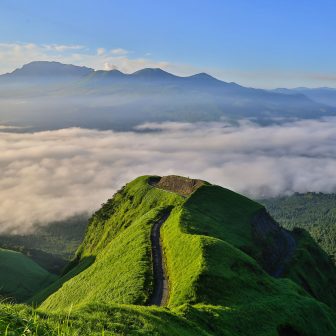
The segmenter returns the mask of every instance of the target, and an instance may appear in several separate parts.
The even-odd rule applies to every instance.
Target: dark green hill
[[[335,268],[325,254],[305,232],[290,232],[283,229],[271,218],[260,204],[231,191],[202,181],[173,176],[163,178],[143,176],[126,185],[109,200],[91,218],[84,240],[66,274],[36,296],[33,301],[40,306],[38,313],[54,316],[55,312],[66,317],[71,310],[71,329],[87,335],[101,334],[103,329],[114,334],[170,335],[333,335],[336,331],[336,296],[331,287],[336,279]],[[152,226],[164,219],[160,234],[164,268],[168,278],[168,298],[164,303],[165,307],[147,307],[151,303],[155,284],[161,274],[153,273]],[[52,318],[47,321],[41,316],[40,323],[49,328],[56,328]]]
[[[1,296],[21,302],[31,297],[38,291],[50,285],[56,278],[56,276],[52,275],[42,268],[29,258],[18,252],[2,249],[0,249],[0,294]]]
[[[18,234],[4,233],[0,233],[0,248],[14,250],[22,253],[33,260],[42,267],[55,274],[60,274],[71,259],[83,239],[88,220],[88,216],[86,213],[74,216],[61,221],[51,222],[45,225],[35,225],[31,232]]]

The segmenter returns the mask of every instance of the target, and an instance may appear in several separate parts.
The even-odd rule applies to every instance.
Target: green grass
[[[170,288],[169,307],[173,308],[188,303],[198,307],[206,306],[210,316],[208,317],[197,311],[197,315],[208,325],[211,318],[220,325],[221,330],[228,329],[228,335],[277,335],[277,327],[289,325],[302,332],[309,332],[306,323],[306,315],[311,316],[316,314],[322,321],[315,321],[319,327],[311,327],[317,332],[323,323],[323,319],[327,316],[326,331],[334,313],[330,309],[311,298],[304,290],[289,279],[275,279],[266,274],[255,260],[237,247],[252,246],[253,240],[247,229],[249,224],[249,219],[261,206],[226,190],[216,190],[217,187],[206,186],[199,189],[186,203],[184,207],[176,209],[163,227],[163,239],[169,272]],[[240,207],[234,209],[234,200],[239,200]],[[247,233],[240,235],[235,234],[235,230],[244,232],[244,226]],[[211,188],[215,189],[216,199],[211,197]],[[195,234],[197,231],[204,234]],[[216,211],[213,215],[211,209]],[[259,325],[264,320],[265,324]],[[238,319],[240,323],[234,323]],[[257,325],[252,321],[258,321]]]
[[[204,257],[202,253],[202,240],[200,236],[194,235],[189,235],[183,232],[181,228],[181,221],[180,221],[183,210],[183,208],[178,208],[173,211],[161,230],[164,252],[166,259],[167,270],[169,275],[169,306],[177,306],[186,303],[193,303],[197,302],[196,284],[201,273],[204,263]]]
[[[78,252],[80,263],[48,288],[34,297],[33,301],[36,305],[42,303],[42,307],[51,310],[61,310],[71,306],[82,305],[94,302],[103,303],[111,303],[146,304],[152,292],[153,286],[150,234],[152,224],[159,219],[163,212],[174,204],[183,201],[182,197],[151,187],[140,179],[141,185],[138,180],[131,183],[111,200],[103,206],[104,212],[100,210],[94,216],[88,229],[86,237]],[[106,216],[106,212],[113,212],[113,216]],[[101,240],[96,239],[100,233]],[[91,260],[95,261],[90,265]],[[125,197],[125,202],[121,201]]]
[[[185,212],[183,224],[185,229],[191,234],[198,234],[210,236],[222,239],[239,248],[252,245],[253,241],[251,236],[250,223],[251,218],[257,211],[262,209],[261,205],[241,195],[227,189],[217,186],[212,185],[208,186],[203,186],[186,201],[185,206]]]
[[[105,303],[113,302],[118,303],[124,303],[145,304],[148,299],[152,287],[151,264],[151,252],[149,242],[151,223],[159,215],[155,209],[138,219],[132,226],[126,229],[108,244],[104,250],[98,255],[95,261],[92,265],[75,277],[64,283],[61,289],[49,297],[42,305],[43,308],[62,309],[75,305],[94,302]]]
[[[268,275],[253,256],[258,252],[251,230],[250,219],[262,206],[242,196],[217,186],[203,185],[188,198],[149,186],[147,177],[141,177],[130,183],[105,204],[91,219],[84,241],[78,250],[76,260],[69,272],[35,297],[34,301],[42,304],[35,310],[20,306],[0,306],[0,312],[13,309],[0,324],[2,332],[7,329],[10,318],[24,325],[24,321],[40,328],[36,335],[238,335],[278,336],[282,328],[292,328],[300,335],[336,335],[336,316],[331,303],[326,301],[329,306],[314,299],[303,287],[298,285],[299,281],[291,274],[292,279],[276,279]],[[167,307],[151,307],[145,306],[153,289],[150,231],[154,222],[158,220],[167,209],[172,209],[171,214],[160,230],[169,279],[169,297]],[[299,253],[309,253],[311,264],[323,273],[321,266],[315,264],[314,254],[319,253],[319,248],[313,241],[305,240],[298,248]],[[311,282],[308,276],[306,281],[317,290],[326,283],[322,278],[318,288],[314,276]],[[296,255],[294,260],[303,259],[295,267],[303,271],[306,260]],[[335,281],[336,277],[330,272],[330,279]]]
[[[276,296],[272,298],[261,299],[244,306],[234,307],[217,306],[200,304],[192,305],[185,304],[169,310],[164,308],[114,304],[105,305],[101,304],[92,304],[77,308],[70,309],[61,313],[45,313],[42,309],[35,310],[23,305],[12,305],[0,304],[0,335],[26,335],[61,336],[136,335],[189,336],[194,335],[207,336],[211,335],[226,336],[279,336],[278,331],[281,327],[290,325],[301,335],[318,335],[333,336],[336,330],[335,315],[323,305],[308,297],[303,300],[302,297],[295,296],[289,297],[286,301]],[[270,316],[277,316],[271,319]],[[302,314],[297,314],[298,310]]]
[[[52,275],[45,270],[33,261],[19,252],[2,249],[0,249],[0,295],[13,299],[16,301],[21,302],[27,299],[43,288],[47,286],[55,280],[56,276]]]
[[[83,242],[79,248],[77,254],[81,257],[90,255],[96,255],[105,248],[108,243],[133,223],[135,219],[144,215],[150,210],[156,208],[168,207],[182,202],[183,198],[179,195],[154,188],[147,183],[149,177],[140,177],[128,184],[114,195],[114,197],[102,205],[101,209],[94,214],[91,219]]]

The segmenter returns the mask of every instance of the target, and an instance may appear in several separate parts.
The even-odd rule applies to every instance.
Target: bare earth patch
[[[176,193],[182,196],[188,196],[200,187],[206,183],[201,180],[188,178],[174,175],[166,176],[154,178],[150,181],[150,184],[158,188],[166,190],[172,192]]]

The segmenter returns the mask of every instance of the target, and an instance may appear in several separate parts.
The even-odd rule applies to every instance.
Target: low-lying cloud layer
[[[263,127],[244,121],[236,128],[223,123],[208,123],[186,124],[177,123],[149,124],[140,126],[133,132],[99,131],[75,128],[44,132],[19,134],[0,132],[0,231],[20,231],[29,230],[34,222],[44,223],[57,219],[63,219],[77,213],[95,210],[126,182],[140,175],[147,174],[167,175],[176,174],[200,178],[257,198],[307,191],[324,192],[335,192],[336,186],[336,118],[317,121],[300,121],[289,124]]]

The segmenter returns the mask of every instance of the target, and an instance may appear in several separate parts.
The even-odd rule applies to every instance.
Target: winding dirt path
[[[168,286],[168,280],[166,272],[165,263],[163,256],[161,241],[160,236],[160,230],[164,222],[166,221],[170,214],[170,211],[163,214],[160,220],[159,220],[153,225],[151,233],[152,255],[153,265],[154,285],[154,289],[151,297],[148,304],[151,305],[163,306],[167,303],[169,291]]]

